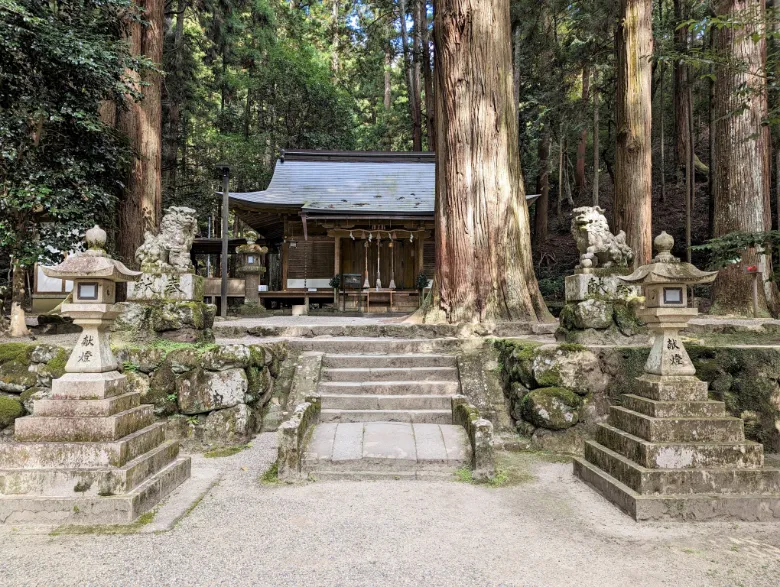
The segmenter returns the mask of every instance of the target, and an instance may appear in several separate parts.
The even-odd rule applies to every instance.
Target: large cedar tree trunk
[[[651,93],[651,59],[653,52],[652,21],[652,0],[620,0],[620,21],[617,33],[618,58],[617,63],[617,137],[615,183],[615,231],[624,230],[627,235],[627,241],[635,254],[635,266],[647,263],[652,256],[651,206],[652,202]]]
[[[761,26],[754,20],[763,14],[765,7],[764,0],[721,0],[715,4],[716,14],[721,17],[748,21],[745,27],[725,27],[715,32],[715,50],[727,60],[716,68],[714,95],[715,142],[714,197],[714,235],[718,237],[733,231],[759,232],[771,229],[771,217],[769,157],[769,128],[761,125],[767,115],[767,91],[764,73],[766,58],[766,42]],[[751,278],[740,265],[733,265],[721,271],[714,285],[714,312],[744,314],[752,310]],[[748,264],[756,264],[757,256],[753,250],[744,255],[743,261]],[[763,289],[759,287],[759,302],[762,310],[767,311],[767,301]]]
[[[181,98],[179,94],[172,95],[166,91],[166,85],[162,84],[162,91],[163,104],[166,111],[163,140],[162,162],[162,189],[170,197],[175,197],[177,180],[178,164],[178,154],[181,129]],[[174,62],[178,70],[182,64],[183,42],[183,29],[188,0],[178,0],[173,42]]]
[[[496,320],[551,320],[550,315],[540,294],[532,263],[528,209],[525,200],[519,156],[516,109],[513,97],[510,15],[508,0],[442,0],[437,2],[434,26],[437,90],[436,267],[435,279],[427,319],[472,323]]]
[[[142,87],[144,99],[139,102],[128,101],[126,109],[119,111],[118,128],[126,134],[136,154],[132,164],[124,194],[119,203],[118,253],[125,262],[133,262],[136,249],[142,244],[145,230],[158,230],[161,212],[161,154],[162,150],[161,131],[162,110],[161,105],[161,74],[151,71],[144,74],[143,81],[149,84]],[[156,64],[162,64],[163,34],[163,0],[137,0],[138,4],[144,11],[145,26],[137,22],[130,23],[127,39],[133,54],[145,56]]]

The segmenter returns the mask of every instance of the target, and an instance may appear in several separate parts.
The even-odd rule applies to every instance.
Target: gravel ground
[[[776,585],[780,567],[780,524],[636,524],[571,476],[571,464],[547,463],[529,455],[525,460],[535,479],[515,486],[496,488],[453,482],[320,482],[294,486],[258,484],[258,476],[273,461],[275,434],[258,436],[252,448],[234,456],[208,460],[208,466],[219,466],[225,475],[219,485],[172,531],[154,535],[47,535],[24,529],[0,529],[0,584],[7,585],[488,585]],[[203,466],[203,459],[196,459],[193,466]]]
[[[218,316],[215,320],[215,326],[240,326],[244,327],[267,326],[293,326],[297,327],[328,326],[375,325],[401,323],[409,316],[363,316],[347,316],[335,314],[326,316],[278,316],[247,318],[231,318],[223,319]]]

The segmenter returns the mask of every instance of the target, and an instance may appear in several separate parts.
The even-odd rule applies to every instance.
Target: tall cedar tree
[[[715,48],[721,59],[716,71],[714,94],[715,142],[716,165],[714,171],[714,233],[717,238],[733,231],[759,232],[771,229],[769,127],[762,125],[767,115],[767,91],[765,73],[766,59],[766,37],[762,34],[765,20],[765,0],[721,0],[715,4],[716,16],[736,23],[715,31]],[[751,278],[738,264],[721,271],[714,285],[714,310],[718,312],[744,314],[752,307]],[[754,251],[747,251],[743,259],[746,264],[755,264],[758,258]],[[763,289],[759,287],[759,301],[761,309],[766,313],[767,301]]]
[[[647,263],[652,256],[652,230],[651,207],[652,201],[651,88],[653,43],[652,30],[652,0],[620,0],[620,20],[617,32],[617,140],[614,214],[615,218],[615,230],[625,230],[628,243],[635,253],[635,266]]]
[[[430,305],[427,309],[426,319],[473,323],[494,320],[550,320],[550,315],[540,294],[532,263],[528,212],[520,167],[516,107],[513,96],[510,13],[508,0],[443,0],[437,3],[434,25],[437,91],[436,270]]]

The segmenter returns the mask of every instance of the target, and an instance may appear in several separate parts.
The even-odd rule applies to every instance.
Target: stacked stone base
[[[53,381],[51,399],[35,400],[34,415],[17,419],[15,423],[15,442],[0,445],[0,523],[50,523],[101,524],[128,523],[150,509],[190,475],[190,457],[180,457],[178,441],[165,441],[164,424],[155,422],[152,405],[140,405],[140,392],[126,392],[125,377],[116,372],[94,374],[70,374]]]
[[[575,458],[574,469],[576,475],[637,520],[694,520],[725,519],[751,521],[780,519],[780,469],[763,467],[763,445],[745,440],[742,419],[726,416],[724,403],[708,400],[706,383],[689,376],[674,377],[645,375],[639,378],[638,395],[623,395],[623,406],[611,407],[609,424],[600,424],[595,440],[586,442],[584,458]]]

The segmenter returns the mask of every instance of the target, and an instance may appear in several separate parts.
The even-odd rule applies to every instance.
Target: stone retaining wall
[[[153,405],[156,417],[168,420],[168,437],[181,439],[192,449],[246,442],[260,428],[266,407],[273,393],[275,381],[287,356],[286,344],[229,345],[225,346],[159,342],[147,345],[123,346],[114,349],[115,355],[128,379],[128,391],[141,391],[141,402]],[[51,390],[51,379],[62,376],[70,350],[47,344],[0,343],[0,436],[9,438],[13,431],[13,419],[33,411],[33,400],[46,398]]]
[[[501,378],[510,411],[518,432],[532,448],[581,454],[586,439],[592,438],[598,423],[606,421],[610,405],[619,405],[623,394],[631,394],[649,353],[649,347],[628,347],[612,346],[587,348],[576,344],[543,344],[518,341],[500,340],[495,343],[501,357]],[[767,452],[780,452],[780,347],[721,347],[687,344],[686,348],[697,370],[697,376],[710,383],[710,398],[725,402],[730,415],[743,418],[747,438],[763,443]]]

